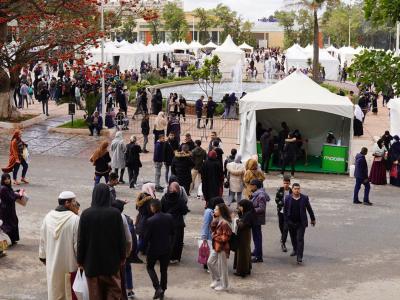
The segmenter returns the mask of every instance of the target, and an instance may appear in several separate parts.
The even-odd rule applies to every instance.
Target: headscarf
[[[123,139],[122,132],[121,131],[117,131],[115,135],[114,141],[117,140],[122,140]]]
[[[115,135],[115,137],[112,142],[111,145],[112,152],[115,148],[116,149],[114,145],[119,144],[122,142],[123,142],[123,138],[122,133],[121,131],[117,131]]]
[[[354,111],[354,115],[356,119],[362,122],[364,117],[364,114],[360,106],[358,104],[356,105],[355,106]]]
[[[208,157],[209,158],[216,159],[217,158],[217,154],[216,151],[212,150],[210,152],[209,150]]]
[[[164,112],[160,111],[162,112],[159,112],[155,120],[155,128],[158,130],[164,130],[167,125],[167,120],[166,120]]]
[[[155,184],[153,183],[145,183],[144,185],[143,183],[142,190],[140,190],[144,193],[146,193],[151,196],[151,197],[155,199],[156,198],[155,191]]]
[[[5,186],[11,188],[11,176],[7,173],[3,173],[1,177],[1,186]],[[10,179],[10,184],[5,184],[5,180],[8,179]]]
[[[235,158],[234,162],[239,164],[240,162],[241,164],[242,156],[239,154],[237,154]]]
[[[93,164],[94,165],[97,160],[101,157],[106,154],[108,150],[107,150],[109,145],[108,141],[103,141],[100,145],[98,149],[96,149],[96,150],[91,157],[90,160]]]
[[[103,183],[100,183],[95,186],[93,190],[92,197],[91,207],[111,207],[111,197],[110,190],[109,186]]]
[[[18,129],[17,128],[14,132],[11,140],[17,139],[21,139],[21,131]]]

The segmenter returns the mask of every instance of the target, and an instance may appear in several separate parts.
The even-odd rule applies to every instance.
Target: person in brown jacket
[[[210,255],[207,263],[212,279],[210,287],[219,292],[228,288],[228,269],[227,260],[229,257],[230,252],[229,241],[232,234],[232,222],[230,210],[223,202],[215,207],[213,220],[210,225],[212,234],[212,240],[213,250]]]
[[[262,183],[265,179],[265,176],[263,172],[258,168],[258,164],[257,160],[253,159],[249,159],[246,164],[246,171],[244,175],[244,179],[245,189],[244,193],[246,198],[249,199],[252,193],[250,183],[253,179],[257,179],[261,181]]]

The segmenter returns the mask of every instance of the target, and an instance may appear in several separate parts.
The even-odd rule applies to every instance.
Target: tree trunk
[[[320,78],[319,59],[319,27],[318,20],[317,9],[314,9],[314,34],[313,53],[314,53],[313,58],[313,80],[318,83],[320,82]]]

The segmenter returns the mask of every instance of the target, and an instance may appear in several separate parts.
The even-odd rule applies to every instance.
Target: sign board
[[[324,144],[323,146],[322,161],[322,169],[327,172],[342,174],[346,173],[347,167],[348,151],[348,147],[342,146],[330,145]]]
[[[75,113],[75,104],[73,103],[69,103],[68,106],[68,114],[70,115],[74,115]]]

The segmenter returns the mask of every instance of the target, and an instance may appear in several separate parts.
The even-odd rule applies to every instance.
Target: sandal
[[[25,178],[21,178],[21,182],[27,184],[29,184],[29,180],[28,182]]]

